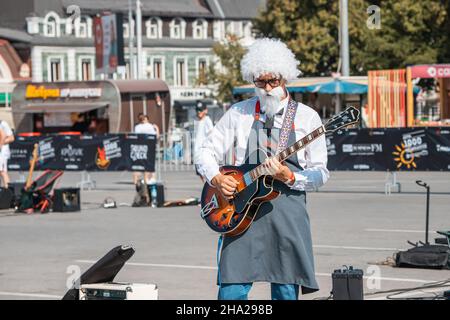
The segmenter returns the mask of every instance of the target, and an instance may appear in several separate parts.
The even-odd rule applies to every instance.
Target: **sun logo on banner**
[[[107,169],[110,164],[110,159],[109,161],[106,157],[106,153],[105,148],[103,148],[97,147],[96,159],[96,163],[99,168],[102,169]]]
[[[411,150],[406,148],[404,143],[401,143],[401,146],[395,145],[395,149],[398,150],[391,153],[395,156],[396,156],[393,160],[397,162],[397,169],[400,169],[403,165],[407,167],[409,169],[412,167],[417,168],[417,166],[414,160],[415,160],[414,154]]]

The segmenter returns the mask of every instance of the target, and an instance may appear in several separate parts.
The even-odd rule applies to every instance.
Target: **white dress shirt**
[[[233,105],[216,124],[200,149],[200,156],[197,161],[199,173],[203,175],[210,184],[213,177],[220,173],[219,166],[225,164],[240,165],[245,162],[246,149],[252,125],[254,121],[255,107],[258,98],[254,97],[250,99],[242,101]],[[329,179],[329,172],[326,167],[327,163],[327,153],[326,140],[324,134],[296,153],[299,164],[304,170],[294,171],[295,180],[291,188],[297,190],[315,190],[324,184]],[[311,108],[299,102],[294,122],[296,139],[297,141],[322,125],[321,119],[317,112]],[[281,128],[286,111],[281,115],[275,115],[273,128]],[[289,99],[287,96],[280,104],[278,111],[283,108],[286,110]],[[232,151],[234,163],[224,160],[230,151]],[[263,112],[260,116],[260,121],[265,122],[266,118]]]
[[[150,123],[139,123],[141,124],[137,124],[135,127],[134,133],[139,134],[149,134],[156,135],[157,133],[157,132],[154,125]]]

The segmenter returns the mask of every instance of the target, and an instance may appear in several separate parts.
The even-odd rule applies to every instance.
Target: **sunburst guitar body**
[[[248,229],[253,221],[260,206],[264,202],[270,201],[276,198],[280,193],[273,188],[273,178],[270,176],[263,176],[253,181],[248,185],[245,184],[245,174],[258,167],[255,165],[243,165],[241,166],[227,166],[221,167],[220,172],[225,175],[229,175],[239,182],[234,196],[232,200],[225,199],[220,193],[218,189],[206,183],[203,190],[201,198],[202,208],[202,216],[210,228],[214,231],[232,236],[239,235]]]

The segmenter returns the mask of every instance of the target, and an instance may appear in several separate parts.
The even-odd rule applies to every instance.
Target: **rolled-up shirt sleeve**
[[[327,168],[327,151],[325,134],[313,141],[305,149],[305,153],[306,167],[301,171],[294,172],[295,180],[290,189],[311,191],[316,190],[320,187],[325,184],[329,177],[329,172]],[[316,113],[314,113],[310,121],[310,133],[322,125],[321,117]]]
[[[226,154],[233,146],[235,131],[233,123],[233,115],[235,111],[232,108],[226,112],[209,133],[207,137],[199,148],[199,154],[196,160],[197,169],[200,174],[205,177],[208,183],[211,184],[211,179],[221,172],[219,170],[219,165],[223,160]]]

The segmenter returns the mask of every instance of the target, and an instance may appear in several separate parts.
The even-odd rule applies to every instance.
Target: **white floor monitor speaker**
[[[82,300],[158,300],[158,287],[154,284],[132,283],[99,283],[95,284],[84,284],[80,286],[79,293],[79,299]]]

